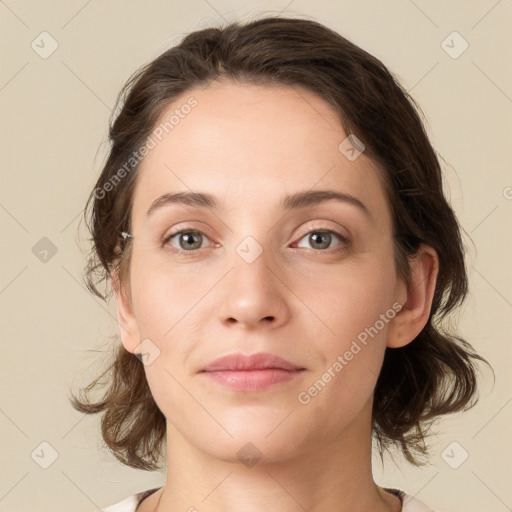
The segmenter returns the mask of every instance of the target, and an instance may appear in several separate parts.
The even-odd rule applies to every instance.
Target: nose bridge
[[[232,259],[232,280],[235,285],[241,285],[241,289],[248,288],[252,288],[252,293],[259,294],[265,293],[275,286],[275,277],[271,269],[274,264],[272,261],[271,250],[258,242],[254,236],[250,235],[242,239],[234,248],[234,253]],[[247,289],[246,293],[251,291]],[[275,289],[274,293],[278,293]]]
[[[221,313],[225,319],[229,318],[231,322],[235,320],[244,324],[255,324],[263,319],[271,319],[275,323],[279,323],[285,319],[287,313],[286,298],[283,293],[284,287],[276,275],[277,269],[272,257],[273,251],[259,243],[254,236],[250,235],[242,239],[239,243],[235,245],[231,260],[232,269],[223,296],[224,304]]]
[[[230,247],[233,251],[231,264],[234,266],[233,272],[237,273],[246,274],[246,278],[251,278],[250,275],[256,274],[270,272],[268,266],[275,266],[272,256],[274,252],[273,247],[276,242],[276,233],[268,227],[267,223],[262,219],[262,208],[256,204],[251,202],[249,209],[246,201],[246,208],[237,211],[231,222],[232,231],[230,235],[231,240]]]

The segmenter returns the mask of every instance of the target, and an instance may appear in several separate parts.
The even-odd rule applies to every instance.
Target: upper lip
[[[250,355],[245,355],[241,353],[234,353],[216,359],[201,369],[201,372],[205,372],[229,370],[236,371],[261,370],[274,368],[275,369],[281,369],[290,371],[299,370],[304,370],[305,368],[296,365],[278,356],[268,353],[258,353]]]

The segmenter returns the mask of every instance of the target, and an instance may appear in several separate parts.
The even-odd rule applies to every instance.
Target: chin
[[[237,429],[226,427],[233,437],[231,437],[223,428],[221,433],[216,429],[217,435],[212,435],[213,429],[193,441],[197,448],[215,458],[222,461],[240,464],[250,467],[257,465],[279,463],[287,461],[296,457],[302,452],[301,446],[306,447],[307,440],[301,436],[297,439],[290,435],[290,431],[280,426],[276,429],[278,422],[274,419],[271,425],[258,425],[262,428],[253,425],[244,427],[239,424]]]

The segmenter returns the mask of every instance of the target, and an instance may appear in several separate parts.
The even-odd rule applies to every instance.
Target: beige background
[[[424,109],[434,145],[443,158],[449,197],[474,245],[467,239],[471,294],[460,317],[462,334],[492,363],[497,376],[494,387],[487,371],[483,382],[480,402],[471,412],[440,421],[429,466],[416,470],[397,458],[400,468],[387,460],[385,472],[375,458],[375,479],[381,484],[400,487],[442,512],[503,512],[512,508],[511,461],[512,388],[511,383],[512,277],[510,252],[512,248],[512,187],[510,137],[512,130],[512,76],[511,1],[338,0],[245,2],[243,7],[233,0],[151,1],[115,1],[83,0],[39,2],[0,0],[0,39],[3,60],[0,72],[1,156],[0,214],[3,262],[0,272],[0,305],[2,316],[2,342],[0,408],[0,511],[91,511],[137,491],[162,484],[164,476],[123,468],[101,446],[98,418],[84,417],[69,406],[66,392],[74,382],[84,382],[98,364],[98,349],[106,347],[105,337],[117,332],[112,309],[89,295],[81,280],[85,246],[80,215],[103,162],[109,114],[121,85],[136,68],[153,58],[190,31],[236,19],[248,20],[265,12],[313,16],[381,59],[402,81]],[[441,43],[456,30],[470,46],[457,58],[450,57]],[[470,457],[455,470],[442,457],[443,450],[455,440],[459,445],[447,460],[458,460],[465,449]],[[58,42],[58,49],[44,60],[30,45],[50,47],[50,40],[39,34],[45,30]],[[47,237],[58,251],[44,262],[37,255],[41,238]],[[58,457],[47,470],[40,467],[53,453],[42,441],[58,452]],[[461,47],[462,41],[454,39],[452,53]]]

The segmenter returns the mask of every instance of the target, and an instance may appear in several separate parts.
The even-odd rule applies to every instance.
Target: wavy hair
[[[410,283],[409,260],[423,243],[436,249],[439,259],[439,270],[430,315],[424,328],[412,342],[401,348],[387,348],[375,389],[372,416],[372,430],[381,454],[393,446],[398,447],[410,463],[421,466],[421,456],[428,456],[425,439],[435,418],[468,409],[477,402],[477,361],[489,363],[464,339],[444,329],[441,320],[462,304],[469,290],[461,232],[457,219],[443,193],[441,167],[423,126],[421,109],[382,62],[336,32],[313,20],[281,17],[265,17],[245,24],[234,22],[222,28],[208,28],[190,33],[177,45],[169,49],[131,75],[119,94],[109,129],[110,150],[101,174],[87,201],[84,217],[92,237],[85,275],[88,290],[107,302],[116,277],[122,290],[127,289],[131,247],[118,236],[123,231],[130,232],[132,199],[140,161],[133,157],[151,133],[163,111],[179,96],[197,86],[206,87],[214,81],[225,79],[241,84],[282,85],[304,88],[318,95],[335,108],[346,133],[355,135],[365,146],[365,154],[381,165],[385,190],[393,219],[394,257],[398,276]],[[165,432],[165,418],[152,397],[141,361],[117,342],[112,360],[105,370],[76,396],[72,394],[71,401],[76,410],[89,414],[102,413],[102,435],[107,446],[121,462],[134,468],[149,470],[159,469]],[[102,394],[94,400],[90,393],[100,390]],[[98,288],[105,283],[105,294]]]

